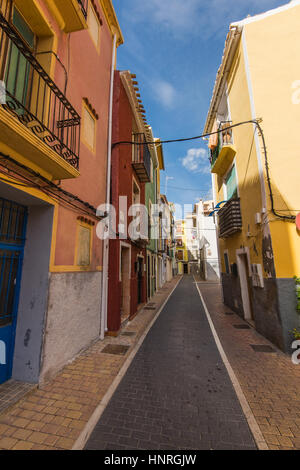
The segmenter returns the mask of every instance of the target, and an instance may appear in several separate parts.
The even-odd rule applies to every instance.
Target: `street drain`
[[[133,332],[127,331],[129,332],[125,332],[121,333],[121,337],[122,336],[132,337],[136,335],[136,334],[137,333]]]
[[[127,352],[129,350],[130,346],[119,345],[115,344],[109,344],[100,352],[102,353],[116,355],[125,355]]]
[[[246,330],[250,329],[250,326],[243,324],[239,324],[241,325],[234,325],[233,324],[234,328],[242,330]]]
[[[234,315],[234,313],[232,312],[225,312],[225,315],[232,316],[230,315]]]
[[[250,345],[255,352],[270,353],[274,353],[276,352],[271,346],[267,345]]]
[[[145,309],[143,310],[156,310],[156,307],[147,306],[143,308]]]

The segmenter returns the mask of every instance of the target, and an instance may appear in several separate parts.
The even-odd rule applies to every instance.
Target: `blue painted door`
[[[11,201],[0,198],[0,384],[6,381],[11,377],[12,371],[14,349],[19,297],[26,229],[27,215],[27,208]]]

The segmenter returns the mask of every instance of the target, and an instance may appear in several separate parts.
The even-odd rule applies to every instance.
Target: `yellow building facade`
[[[219,248],[222,265],[222,280],[225,303],[255,326],[257,330],[283,350],[289,351],[293,340],[292,329],[299,326],[294,276],[300,277],[300,235],[295,219],[300,210],[299,183],[299,148],[297,144],[300,119],[300,75],[299,36],[300,4],[298,0],[269,12],[232,24],[226,41],[223,59],[217,77],[205,128],[206,133],[219,132],[210,137],[209,144],[215,203],[222,203],[219,213]]]
[[[180,220],[175,222],[176,232],[176,257],[178,265],[178,274],[182,275],[183,274],[189,274],[189,259],[187,245],[186,220]]]

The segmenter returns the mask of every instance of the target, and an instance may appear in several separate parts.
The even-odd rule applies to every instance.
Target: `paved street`
[[[185,275],[149,333],[97,425],[86,446],[87,449],[109,449],[113,450],[132,449],[170,450],[193,449],[256,449],[255,443],[225,367],[220,356],[210,329],[193,277]]]

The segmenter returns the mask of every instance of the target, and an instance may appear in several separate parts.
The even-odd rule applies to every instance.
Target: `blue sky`
[[[228,32],[230,23],[283,5],[288,2],[279,0],[114,0],[113,1],[126,43],[118,49],[118,70],[129,70],[137,75],[141,96],[146,112],[148,124],[152,126],[155,137],[159,137],[164,140],[195,136],[202,133],[211,97],[217,70],[220,64],[223,52],[225,39]],[[207,148],[204,141],[194,141],[187,143],[165,144],[164,149],[166,171],[162,174],[162,184],[161,193],[165,192],[167,178],[167,194],[169,201],[180,204],[193,204],[201,198],[210,197],[211,179],[207,154]]]

